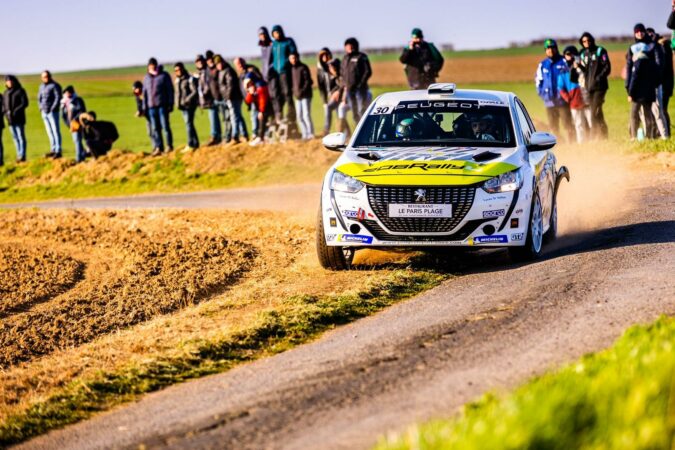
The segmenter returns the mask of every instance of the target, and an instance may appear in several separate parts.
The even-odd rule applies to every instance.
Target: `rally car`
[[[513,259],[520,261],[533,259],[540,255],[544,243],[555,238],[557,231],[557,192],[560,180],[569,178],[569,171],[563,166],[556,170],[556,158],[551,150],[557,142],[554,135],[537,131],[523,103],[512,93],[478,90],[458,90],[453,83],[437,83],[424,90],[387,93],[375,99],[359,122],[349,143],[343,133],[333,133],[322,139],[325,148],[344,152],[327,173],[323,183],[317,229],[317,252],[321,266],[334,270],[350,269],[355,251],[364,248],[454,246],[485,247],[507,247]]]

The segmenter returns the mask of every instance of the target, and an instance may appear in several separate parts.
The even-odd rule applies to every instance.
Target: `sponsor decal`
[[[488,243],[508,243],[508,237],[505,235],[493,235],[491,236],[480,236],[473,238],[473,242],[477,244]]]
[[[331,242],[335,240],[336,236],[336,234],[327,234],[326,236],[326,240],[327,242]]]
[[[366,244],[371,244],[373,240],[372,236],[361,235],[347,234],[342,234],[337,237],[338,242],[348,242]]]
[[[426,217],[452,217],[452,204],[397,204],[391,203],[388,205],[389,211],[389,217],[425,218]]]
[[[418,162],[420,163],[382,165],[375,167],[368,168],[363,170],[364,173],[367,173],[390,170],[411,170],[418,169],[424,171],[443,169],[465,169],[465,163],[458,164],[456,163],[428,163]]]
[[[524,234],[522,233],[515,233],[511,235],[511,240],[514,241],[522,241],[524,236]]]
[[[505,215],[505,210],[503,209],[498,209],[500,210],[495,210],[483,211],[483,218],[492,218],[501,217]]]
[[[481,199],[485,202],[493,202],[506,201],[508,198],[508,196],[504,195],[495,195],[485,198]]]
[[[391,111],[387,110],[373,111],[377,114],[386,114],[390,112],[405,110],[428,110],[433,108],[433,112],[453,112],[459,109],[479,109],[480,107],[478,101],[472,100],[463,100],[459,101],[453,100],[440,100],[430,101],[401,101]]]
[[[337,221],[335,217],[332,217],[329,219],[330,223],[330,227],[337,227]]]
[[[344,217],[351,219],[353,219],[357,218],[357,216],[358,212],[353,210],[344,210],[343,213]]]
[[[515,210],[514,214],[521,214],[523,213],[523,209],[522,208],[518,208],[520,209]]]

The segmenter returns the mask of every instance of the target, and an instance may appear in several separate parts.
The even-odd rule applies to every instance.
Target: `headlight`
[[[336,170],[333,173],[331,181],[331,189],[342,192],[355,193],[359,191],[364,187],[364,183],[363,183],[356,179],[346,175]]]
[[[511,192],[521,188],[523,184],[523,176],[520,169],[506,173],[490,179],[485,182],[482,187],[487,193],[496,193]]]

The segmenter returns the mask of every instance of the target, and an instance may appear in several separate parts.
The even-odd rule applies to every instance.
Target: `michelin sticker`
[[[366,244],[372,244],[373,236],[358,235],[350,234],[343,234],[338,236],[338,242],[348,242]]]
[[[494,235],[490,236],[480,236],[476,237],[473,239],[474,243],[478,244],[497,243],[508,243],[508,237],[505,235]]]

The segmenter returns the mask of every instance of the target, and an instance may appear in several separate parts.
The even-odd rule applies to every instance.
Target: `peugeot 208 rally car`
[[[570,177],[564,165],[556,172],[556,159],[551,149],[557,143],[554,136],[544,132],[537,132],[522,102],[512,93],[476,90],[457,90],[453,83],[432,84],[426,91],[409,91],[383,94],[372,103],[358,125],[348,146],[344,133],[334,133],[325,137],[323,143],[326,148],[344,152],[326,174],[323,184],[317,230],[317,251],[321,266],[334,270],[349,269],[356,250],[364,248],[450,246],[507,247],[514,260],[535,259],[541,252],[543,243],[556,237],[557,228],[556,194],[561,179]]]

